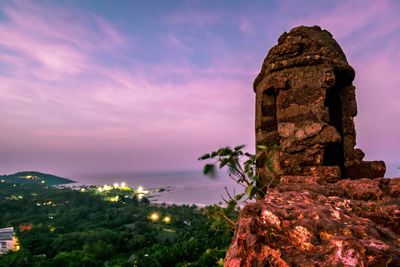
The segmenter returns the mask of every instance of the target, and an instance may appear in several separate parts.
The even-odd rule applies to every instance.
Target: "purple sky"
[[[247,144],[251,151],[254,144],[254,97],[252,83],[268,50],[273,46],[281,33],[297,25],[320,25],[331,32],[345,51],[349,62],[356,70],[357,101],[359,113],[356,120],[358,146],[366,152],[368,159],[380,159],[400,165],[400,48],[400,1],[140,1],[0,1],[0,174],[24,170],[35,170],[67,175],[90,172],[112,172],[198,169],[203,163],[196,162],[198,156],[212,149],[227,145]]]

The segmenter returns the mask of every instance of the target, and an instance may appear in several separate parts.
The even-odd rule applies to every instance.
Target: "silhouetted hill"
[[[0,176],[0,179],[5,182],[10,183],[20,183],[24,184],[29,183],[34,183],[50,185],[58,185],[63,184],[74,183],[74,181],[69,179],[49,174],[41,173],[42,172],[28,171],[24,171],[22,172],[18,172],[13,174]]]

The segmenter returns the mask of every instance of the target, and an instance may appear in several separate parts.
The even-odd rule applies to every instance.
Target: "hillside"
[[[1,180],[7,183],[11,183],[30,184],[35,183],[39,184],[54,185],[66,184],[70,183],[74,183],[74,181],[69,179],[49,174],[41,173],[42,172],[28,171],[24,171],[22,172],[18,172],[13,174],[0,176]]]
[[[11,266],[93,266],[216,266],[217,261],[222,262],[226,250],[232,238],[232,232],[210,216],[216,208],[200,209],[195,206],[151,205],[146,198],[124,197],[132,192],[116,188],[106,192],[95,190],[85,190],[61,189],[33,184],[14,185],[9,183],[0,183],[0,227],[14,227],[20,246],[20,250],[0,256],[0,267]],[[111,199],[108,194],[113,194],[118,197]]]

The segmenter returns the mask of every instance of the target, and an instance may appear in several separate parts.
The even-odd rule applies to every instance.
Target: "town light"
[[[163,219],[164,223],[169,224],[171,222],[171,218],[169,216],[165,216]]]
[[[150,219],[154,222],[159,220],[159,216],[158,213],[155,212],[150,215]]]

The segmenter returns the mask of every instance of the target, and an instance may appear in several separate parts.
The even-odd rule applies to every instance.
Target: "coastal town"
[[[147,189],[142,186],[132,187],[123,182],[117,182],[110,184],[85,186],[69,184],[50,186],[48,181],[39,177],[34,183],[16,183],[8,181],[0,182],[0,241],[1,247],[0,266],[65,266],[71,262],[79,266],[87,265],[94,266],[102,266],[106,261],[112,266],[150,266],[158,261],[164,266],[174,266],[180,262],[197,262],[204,267],[222,258],[232,236],[232,232],[215,215],[219,210],[213,207],[205,209],[196,206],[153,203],[152,198],[166,189]]]

